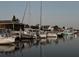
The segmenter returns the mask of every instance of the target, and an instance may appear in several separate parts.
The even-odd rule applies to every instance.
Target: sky
[[[52,25],[67,26],[78,27],[79,25],[79,1],[43,1],[42,4],[42,24],[45,25]],[[18,18],[19,18],[21,22],[22,20],[25,8],[26,7],[27,7],[27,11],[26,9],[24,20],[23,23],[26,24],[30,24],[35,25],[40,23],[40,4],[41,6],[40,1],[30,1],[30,6],[29,8],[29,4],[28,6],[29,2],[25,1],[27,2],[23,1],[0,1],[0,20],[11,20],[13,15],[15,15],[17,19]]]

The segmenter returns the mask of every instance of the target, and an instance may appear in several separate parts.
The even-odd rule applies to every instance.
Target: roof
[[[12,23],[12,20],[0,20],[0,23]]]
[[[17,24],[21,24],[18,22],[14,22],[11,20],[0,20],[0,24],[14,24],[12,23]]]

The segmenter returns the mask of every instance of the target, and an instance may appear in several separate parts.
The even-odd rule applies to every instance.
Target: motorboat
[[[63,34],[67,35],[71,35],[75,33],[73,32],[75,31],[65,30],[64,29]]]

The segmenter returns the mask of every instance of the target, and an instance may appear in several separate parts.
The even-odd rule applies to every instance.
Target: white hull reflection
[[[46,39],[41,39],[40,42],[46,42]]]
[[[57,38],[46,38],[49,40],[57,40]]]
[[[9,45],[11,46],[7,45],[0,45],[0,52],[10,52],[15,50],[15,45]]]
[[[53,33],[48,33],[47,35],[47,39],[51,39],[56,40],[57,38],[57,34]]]
[[[64,35],[64,38],[67,39],[73,39],[77,38],[77,35],[75,34],[71,35]]]

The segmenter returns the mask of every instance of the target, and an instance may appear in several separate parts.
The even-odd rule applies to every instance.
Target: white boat
[[[32,34],[29,32],[24,31],[24,33],[22,33],[22,34],[30,36]]]
[[[11,36],[17,38],[15,37],[19,37],[19,35],[20,31],[11,31]]]
[[[0,29],[0,44],[10,44],[14,42],[15,42],[15,37],[11,37],[9,32],[8,34],[4,29]]]
[[[34,30],[30,28],[24,28],[24,31],[20,34],[22,34],[22,37],[31,38],[35,38],[36,36],[36,32],[32,31]]]
[[[41,0],[40,11],[40,19],[39,30],[39,36],[41,39],[45,39],[46,37],[46,33],[45,32],[41,30],[42,24],[42,2]]]
[[[69,30],[65,30],[64,29],[63,34],[69,35],[71,35],[75,32],[72,31],[72,32]]]
[[[45,39],[47,36],[45,32],[41,32],[40,30],[39,36],[41,39]]]
[[[55,33],[47,33],[47,38],[55,39],[56,41],[57,37],[57,34]]]
[[[43,39],[41,38],[46,38],[46,34],[40,34],[40,38]]]

